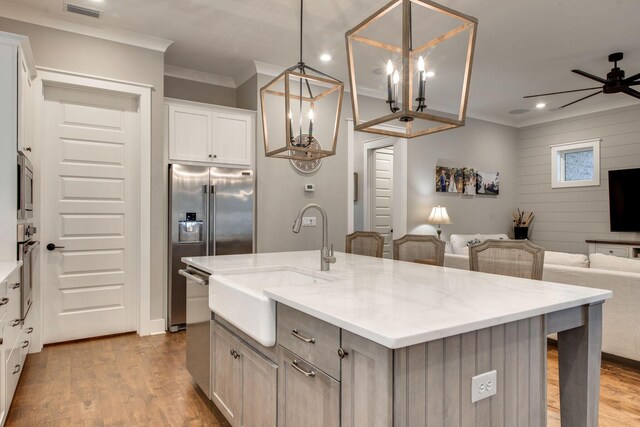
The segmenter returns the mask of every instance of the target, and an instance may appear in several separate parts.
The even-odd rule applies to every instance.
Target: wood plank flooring
[[[134,334],[130,334],[48,346],[40,353],[32,354],[28,356],[5,426],[229,426],[225,419],[192,382],[185,366],[185,333],[176,333],[141,338]]]
[[[142,338],[132,334],[47,346],[41,353],[29,355],[5,426],[199,426],[230,427],[220,413],[193,384],[185,366],[185,333],[175,333]],[[600,420],[600,427],[640,426],[640,371],[604,361],[602,366]],[[554,347],[550,347],[548,358],[548,426],[560,426],[557,353]]]

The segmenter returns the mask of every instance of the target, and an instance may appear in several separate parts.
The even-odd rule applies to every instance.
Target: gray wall
[[[432,207],[439,205],[445,206],[454,223],[450,225],[443,225],[442,238],[446,240],[452,234],[497,233],[509,233],[511,229],[511,212],[515,207],[516,194],[515,187],[516,169],[515,165],[516,149],[516,128],[468,118],[465,127],[407,140],[407,232],[417,234],[435,234],[435,227],[425,223]],[[500,172],[500,194],[496,196],[464,196],[460,194],[435,192],[435,170],[436,166],[471,167],[483,170]],[[361,178],[364,167],[363,152],[363,142],[376,136],[356,132],[356,143],[354,149],[356,158],[355,167]],[[366,184],[360,178],[359,187],[359,200],[354,207],[354,225],[356,230],[361,230],[363,225],[363,192]]]
[[[205,83],[168,76],[164,76],[164,96],[166,97],[212,104],[221,105],[231,107],[236,107],[236,90],[232,88]]]
[[[4,31],[28,36],[33,52],[36,65],[62,70],[152,85],[155,89],[152,93],[151,187],[151,265],[165,265],[164,253],[165,243],[165,225],[164,186],[166,172],[163,167],[164,150],[163,105],[164,53],[72,33],[7,19],[0,17],[0,31]],[[163,305],[164,279],[162,269],[151,269],[151,319],[163,318]]]
[[[519,208],[534,211],[536,216],[529,236],[534,242],[550,250],[585,253],[589,250],[585,239],[614,240],[640,240],[640,233],[613,233],[609,231],[608,170],[640,167],[640,107],[634,106],[523,128],[518,131],[517,174],[517,200]],[[598,138],[602,138],[600,170],[601,185],[597,187],[567,188],[551,189],[551,162],[550,145]]]
[[[257,75],[255,75],[241,85],[236,88],[236,99],[237,107],[256,111],[258,109],[259,99],[257,94],[258,86],[258,79]],[[258,117],[257,126],[261,126],[261,119]]]
[[[327,210],[329,220],[329,241],[334,244],[336,250],[344,250],[344,243],[347,227],[346,185],[347,155],[347,134],[345,118],[351,116],[350,104],[346,96],[343,106],[339,138],[336,155],[324,159],[323,165],[315,174],[307,175],[297,172],[288,160],[282,159],[267,158],[264,153],[263,137],[260,106],[258,101],[259,89],[274,77],[259,75],[238,88],[241,108],[251,108],[251,98],[255,99],[258,112],[257,116],[256,151],[257,187],[257,252],[272,252],[296,250],[315,250],[321,248],[321,216],[316,210],[308,211],[307,216],[316,216],[318,220],[318,228],[303,228],[299,234],[294,234],[291,230],[295,217],[300,209],[307,203],[317,203]],[[316,184],[316,193],[304,193],[303,185],[309,183]]]

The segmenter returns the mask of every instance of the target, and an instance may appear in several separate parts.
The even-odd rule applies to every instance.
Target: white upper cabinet
[[[205,163],[250,166],[252,162],[252,155],[255,145],[255,112],[246,110],[181,101],[167,100],[169,156],[169,161],[207,162]]]
[[[32,144],[32,133],[31,129],[32,123],[32,82],[32,70],[28,63],[27,57],[23,49],[18,49],[18,56],[18,129],[17,150],[24,154],[31,161],[33,149]]]

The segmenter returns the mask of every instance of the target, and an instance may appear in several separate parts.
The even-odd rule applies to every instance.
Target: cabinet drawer
[[[278,369],[278,427],[340,427],[340,383],[331,377],[279,345],[279,353],[280,365]]]
[[[7,282],[1,282],[0,285],[0,319],[3,317],[7,310],[7,306],[9,301],[7,295]]]
[[[340,346],[340,329],[335,326],[279,303],[277,309],[277,343],[316,366],[336,379],[340,379],[340,359],[338,355],[338,350]]]
[[[19,380],[22,369],[22,365],[20,361],[20,348],[14,348],[11,352],[7,359],[5,372],[6,374],[6,392],[5,396],[6,408],[9,408]]]
[[[629,252],[628,248],[624,247],[615,246],[597,245],[596,248],[596,252],[602,254],[615,256],[619,257],[628,258],[629,256]]]
[[[31,335],[27,331],[27,329],[23,329],[21,332],[20,337],[17,343],[17,348],[13,351],[20,351],[20,362],[21,366],[23,366],[30,348],[31,342]]]

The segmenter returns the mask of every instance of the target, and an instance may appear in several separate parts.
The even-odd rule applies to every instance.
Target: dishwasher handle
[[[180,269],[178,272],[180,275],[192,281],[201,286],[208,286],[208,282],[209,281],[204,278],[194,275],[192,270],[184,269]]]

